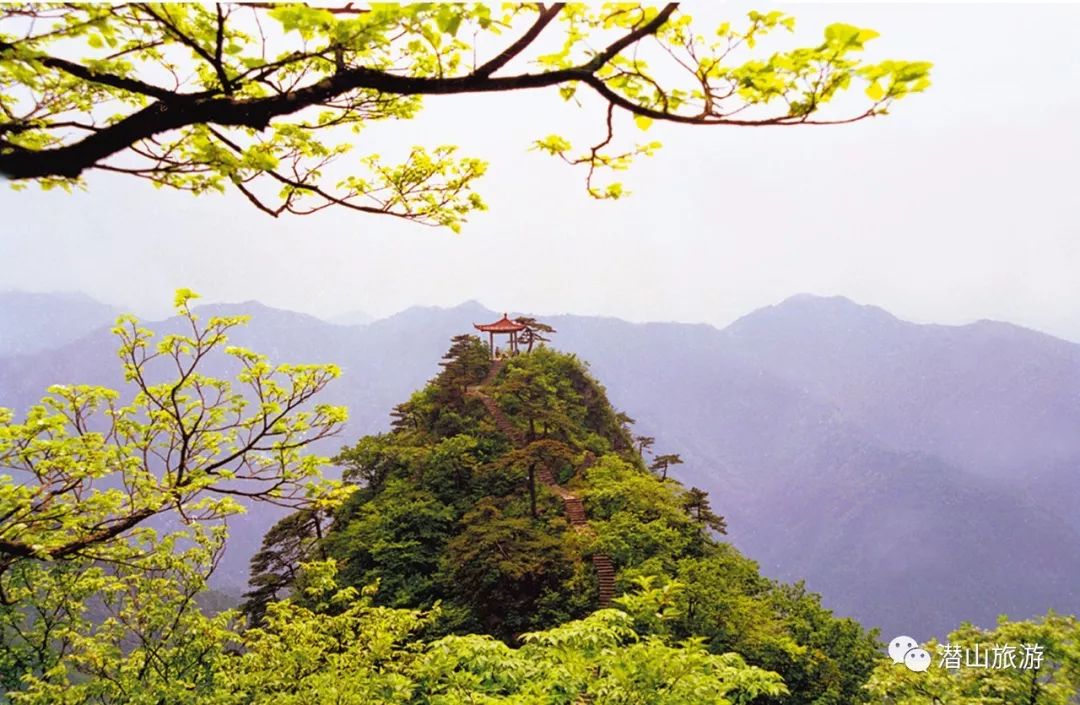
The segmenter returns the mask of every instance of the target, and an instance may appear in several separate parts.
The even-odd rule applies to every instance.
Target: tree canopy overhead
[[[387,163],[374,153],[352,159],[339,177],[328,166],[353,147],[336,128],[359,130],[369,122],[416,117],[424,95],[506,93],[522,89],[555,88],[566,101],[588,91],[600,100],[597,138],[593,145],[576,147],[557,133],[538,139],[533,146],[586,169],[588,193],[603,199],[623,195],[619,182],[597,183],[597,171],[626,169],[635,156],[649,154],[660,145],[615,137],[620,122],[632,118],[642,130],[655,120],[691,125],[772,126],[846,123],[884,114],[896,100],[928,87],[929,63],[901,61],[865,63],[856,58],[875,31],[842,24],[828,25],[821,43],[755,56],[756,43],[770,31],[793,28],[794,20],[781,12],[750,12],[746,22],[702,29],[673,3],[658,7],[613,2],[597,9],[575,4],[520,4],[497,10],[480,4],[346,5],[331,7],[253,2],[249,3],[6,4],[0,8],[0,172],[19,186],[28,182],[71,188],[91,170],[115,172],[194,193],[237,189],[256,207],[270,215],[311,213],[334,206],[458,229],[468,214],[485,206],[473,187],[487,166],[480,159],[458,156],[453,146],[414,147],[403,163]],[[833,97],[855,85],[866,89],[863,104],[838,112],[823,110]]]

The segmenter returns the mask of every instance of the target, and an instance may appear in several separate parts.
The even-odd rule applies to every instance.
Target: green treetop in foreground
[[[780,126],[847,123],[886,113],[895,101],[929,86],[929,63],[903,61],[863,62],[857,57],[875,31],[842,24],[828,25],[819,44],[764,53],[755,48],[772,30],[793,28],[793,19],[781,12],[750,12],[745,22],[702,29],[674,4],[657,7],[615,2],[596,9],[580,4],[520,4],[496,10],[480,3],[309,7],[303,4],[91,3],[49,4],[8,3],[0,6],[0,173],[20,184],[35,181],[46,187],[78,185],[89,170],[110,171],[197,193],[235,188],[256,207],[269,214],[307,214],[333,205],[459,229],[466,215],[485,206],[472,187],[486,168],[481,159],[457,157],[454,146],[416,147],[397,165],[373,153],[351,159],[341,170],[329,166],[353,145],[333,128],[358,130],[377,121],[414,118],[427,95],[498,93],[547,87],[598,112],[596,140],[583,148],[554,133],[535,141],[534,146],[587,170],[587,191],[597,198],[616,198],[624,193],[619,183],[596,184],[597,170],[618,170],[660,146],[615,135],[624,120],[645,130],[653,120],[700,126]],[[863,88],[861,97],[833,110],[830,101],[854,85]]]

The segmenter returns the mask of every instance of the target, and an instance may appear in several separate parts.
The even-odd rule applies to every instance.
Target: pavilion
[[[529,328],[523,324],[509,319],[505,312],[503,317],[494,323],[486,324],[473,324],[478,331],[489,333],[489,347],[492,360],[498,358],[493,337],[497,334],[509,336],[508,347],[509,354],[515,354],[519,352],[518,345],[518,334]]]

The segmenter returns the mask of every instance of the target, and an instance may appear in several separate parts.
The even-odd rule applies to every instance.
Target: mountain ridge
[[[962,617],[989,624],[1000,610],[1021,617],[1055,608],[1080,613],[1080,557],[1080,526],[1073,511],[1080,492],[1080,444],[1072,431],[1080,423],[1080,345],[1009,324],[948,326],[904,322],[883,310],[842,299],[808,296],[785,300],[720,330],[707,324],[647,323],[573,316],[540,317],[558,330],[553,344],[587,361],[617,407],[637,416],[637,433],[657,437],[655,452],[679,452],[687,462],[675,475],[712,493],[714,506],[728,517],[732,541],[775,578],[803,579],[834,608],[890,630],[920,624],[940,635]],[[473,302],[450,308],[417,307],[363,326],[337,326],[303,314],[258,307],[250,325],[236,330],[232,342],[269,355],[273,361],[340,363],[344,376],[326,392],[326,402],[348,404],[353,415],[347,433],[319,450],[330,455],[354,437],[387,429],[386,411],[424,383],[451,337],[502,315]],[[104,327],[58,349],[28,356],[0,357],[0,405],[26,408],[53,382],[123,384],[111,337]],[[237,555],[224,571],[233,586],[244,579],[247,559],[272,517],[249,516],[239,521]],[[920,529],[909,533],[925,546],[900,554],[894,528],[907,522]],[[976,607],[961,611],[966,591],[982,595]],[[892,572],[911,577],[899,589],[887,581]],[[941,592],[938,605],[926,604],[925,590]],[[1011,561],[1017,575],[1002,574],[995,565]],[[964,579],[950,581],[943,568],[952,566]],[[993,511],[1010,524],[1001,527],[986,518]],[[242,303],[206,311],[241,312]],[[172,324],[159,321],[149,327],[167,331]],[[940,535],[943,546],[924,545]]]

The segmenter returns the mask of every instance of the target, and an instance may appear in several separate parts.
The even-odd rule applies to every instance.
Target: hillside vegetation
[[[710,654],[739,653],[752,664],[779,673],[795,694],[783,702],[820,703],[856,702],[878,655],[875,638],[852,620],[836,618],[799,585],[779,585],[760,576],[755,564],[716,536],[723,523],[704,494],[650,473],[639,453],[626,416],[611,407],[602,388],[579,359],[543,347],[492,367],[486,347],[476,337],[460,336],[445,355],[440,374],[395,410],[392,432],[362,438],[337,456],[346,480],[358,488],[332,517],[303,512],[288,517],[272,530],[253,562],[253,589],[244,608],[258,622],[268,601],[289,594],[301,577],[300,561],[333,558],[340,583],[361,590],[374,585],[373,603],[393,608],[440,609],[426,631],[433,634],[485,633],[514,646],[522,633],[549,628],[587,616],[602,605],[595,556],[609,556],[616,569],[615,591],[623,608],[639,599],[661,600],[637,626],[647,633],[678,641],[696,637]],[[583,530],[573,528],[559,490],[582,501],[589,525]],[[548,472],[555,489],[541,479]]]
[[[860,702],[1065,705],[1075,701],[1080,671],[1080,629],[1075,618],[1050,615],[1036,622],[1002,622],[992,634],[964,624],[949,637],[957,648],[1004,642],[1040,649],[1040,661],[1025,668],[912,671],[882,658],[876,638],[850,619],[837,619],[801,586],[775,584],[719,537],[726,525],[703,493],[666,477],[679,456],[658,448],[647,468],[639,450],[651,442],[630,432],[631,418],[612,409],[601,387],[576,358],[544,348],[494,364],[476,338],[456,337],[438,376],[396,409],[391,432],[361,439],[338,455],[343,481],[324,478],[311,447],[340,429],[347,411],[317,400],[341,370],[335,366],[274,364],[256,352],[226,344],[243,317],[199,318],[188,304],[196,295],[181,289],[175,303],[187,331],[158,337],[129,316],[116,324],[126,388],[54,385],[22,421],[0,408],[0,681],[5,700],[21,705],[93,703],[443,705],[730,705],[798,703],[829,705]],[[241,501],[290,506],[293,511],[265,536],[243,613],[219,609],[207,587],[229,537],[227,518],[242,512]],[[232,367],[227,378],[207,373]]]

